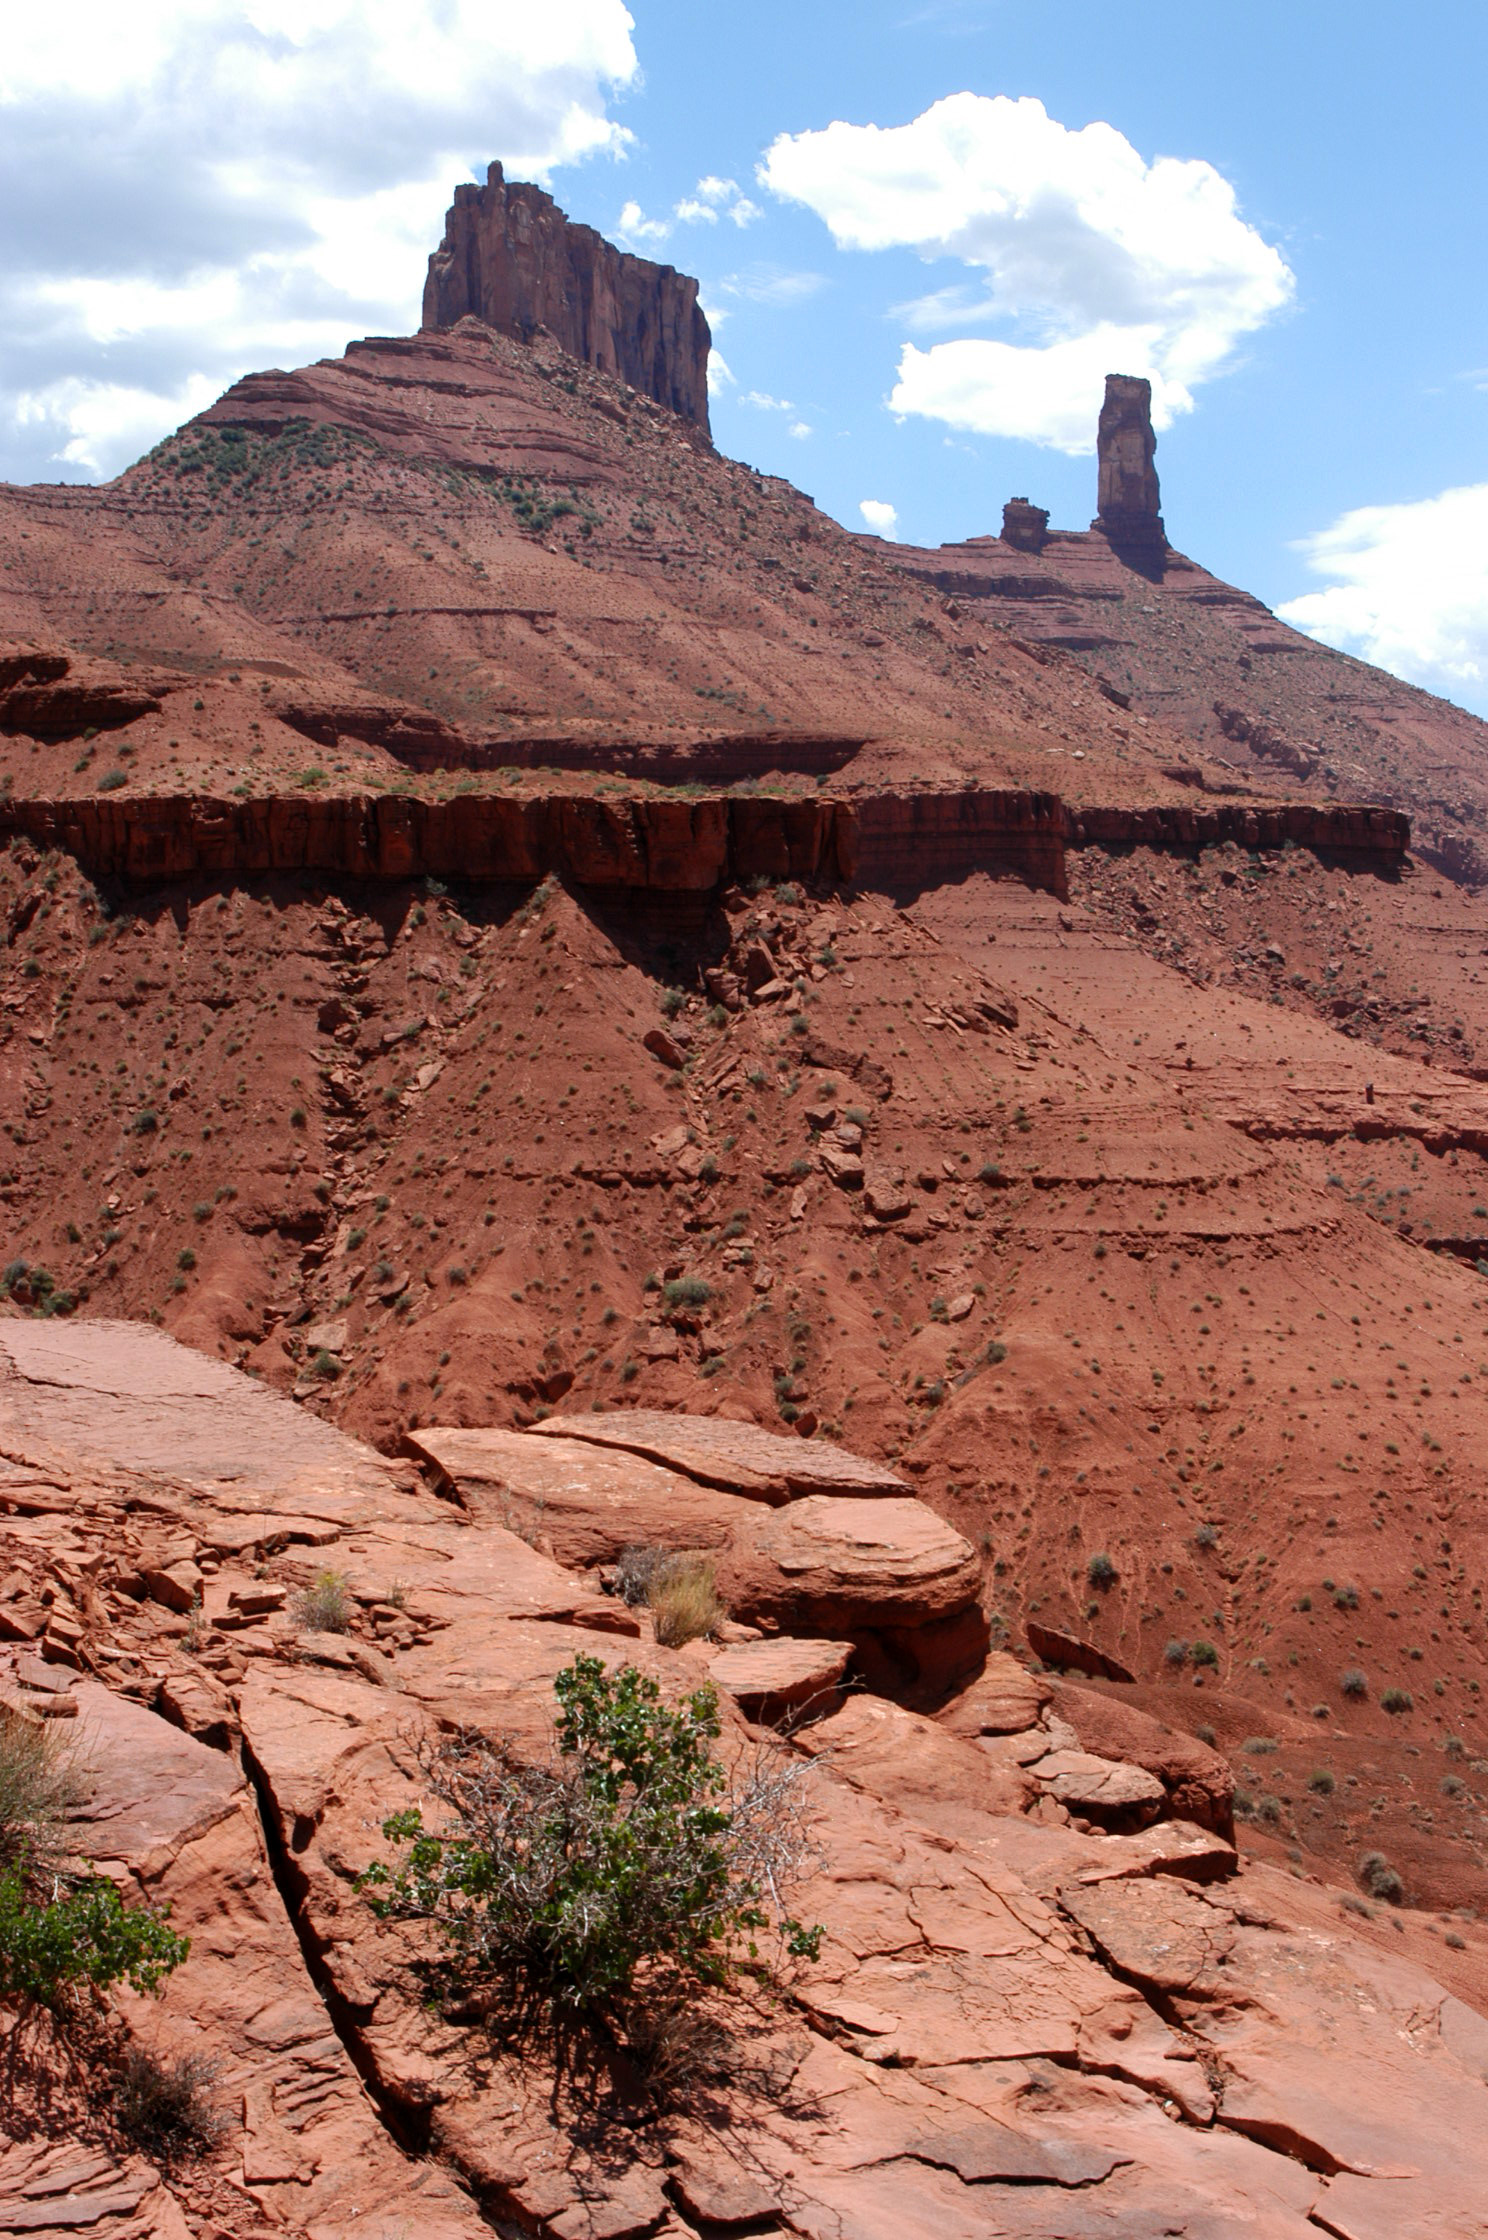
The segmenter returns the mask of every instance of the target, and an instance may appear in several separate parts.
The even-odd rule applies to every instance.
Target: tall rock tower
[[[424,330],[450,327],[468,313],[522,341],[545,327],[567,353],[623,380],[708,433],[707,368],[711,337],[694,278],[616,249],[592,228],[572,223],[545,192],[532,184],[505,182],[502,165],[492,162],[485,186],[457,185],[442,242],[430,259],[421,315]]]
[[[1160,509],[1159,483],[1154,463],[1156,440],[1151,421],[1151,385],[1148,379],[1108,373],[1098,428],[1098,513],[1091,527],[1104,533],[1115,546],[1142,553],[1161,555],[1168,547]]]

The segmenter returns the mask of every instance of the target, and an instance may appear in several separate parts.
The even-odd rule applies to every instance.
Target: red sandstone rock
[[[710,1661],[709,1676],[718,1687],[733,1697],[748,1718],[767,1725],[829,1718],[841,1705],[843,1680],[852,1654],[851,1643],[790,1637],[730,1645]]]
[[[577,1568],[612,1563],[627,1546],[711,1549],[724,1545],[753,1504],[622,1449],[611,1449],[580,1438],[545,1438],[489,1429],[428,1428],[408,1435],[411,1450],[432,1462],[472,1516],[494,1520],[534,1538],[540,1536],[561,1563]]]
[[[1167,548],[1160,510],[1160,492],[1154,463],[1155,441],[1151,420],[1151,383],[1145,378],[1108,374],[1098,430],[1098,514],[1092,526],[1103,531],[1115,546],[1160,554]]]
[[[1233,1841],[1234,1775],[1220,1754],[1189,1735],[1181,1734],[1123,1698],[1062,1681],[1054,1684],[1054,1710],[1073,1728],[1084,1748],[1143,1768],[1160,1782],[1166,1797],[1166,1810]]]
[[[536,1435],[550,1439],[572,1439],[625,1449],[684,1472],[699,1482],[757,1500],[776,1501],[806,1494],[901,1495],[909,1491],[904,1480],[886,1465],[821,1439],[806,1443],[726,1418],[627,1408],[586,1416],[554,1415],[532,1428]]]
[[[695,279],[615,249],[591,228],[571,222],[544,191],[528,183],[506,183],[500,162],[491,163],[485,185],[457,185],[442,243],[430,258],[421,322],[425,328],[451,327],[468,314],[525,342],[541,327],[571,356],[620,378],[707,433],[707,372],[710,338]]]

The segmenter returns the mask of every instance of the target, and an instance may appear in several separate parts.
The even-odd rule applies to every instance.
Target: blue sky
[[[273,0],[142,0],[126,21],[97,0],[23,26],[0,71],[0,471],[22,480],[110,473],[244,369],[323,354],[354,334],[415,324],[418,279],[452,183],[500,155],[513,176],[542,176],[571,214],[701,276],[728,374],[713,405],[719,445],[797,482],[853,528],[864,500],[894,508],[899,536],[928,543],[996,529],[1004,497],[1023,492],[1074,528],[1093,513],[1094,460],[1071,452],[1107,330],[1153,337],[1170,414],[1157,453],[1170,538],[1201,561],[1338,641],[1488,713],[1488,186],[1481,154],[1488,12],[1477,6],[1148,0],[1123,10],[1085,0],[755,0],[746,11],[629,0]]]

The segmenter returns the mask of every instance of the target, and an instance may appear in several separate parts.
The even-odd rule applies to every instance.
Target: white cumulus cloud
[[[623,151],[628,136],[607,112],[611,94],[638,76],[631,15],[618,0],[362,0],[72,0],[14,12],[0,57],[0,206],[6,213],[0,273],[0,472],[17,479],[112,472],[245,370],[334,352],[365,331],[407,331],[417,323],[424,267],[455,185],[500,156],[510,176],[549,179],[556,166]]]
[[[897,509],[889,502],[872,499],[860,501],[859,510],[868,528],[881,537],[892,538],[896,532],[898,521]]]
[[[1353,509],[1300,545],[1313,572],[1332,581],[1277,608],[1282,619],[1327,644],[1359,656],[1402,677],[1488,713],[1488,483],[1453,488],[1423,500]]]
[[[1284,259],[1239,213],[1233,186],[1208,162],[1159,156],[1148,163],[1122,134],[1104,122],[1067,130],[1036,99],[958,93],[939,101],[907,125],[884,128],[843,123],[776,139],[759,168],[760,183],[822,216],[839,247],[858,250],[913,249],[926,259],[953,258],[984,276],[978,289],[940,288],[898,311],[912,332],[1001,323],[1004,335],[904,345],[891,406],[974,432],[1022,437],[1072,453],[1092,451],[1105,371],[1118,370],[1151,378],[1157,427],[1192,409],[1194,388],[1223,370],[1239,343],[1289,302],[1294,282]]]

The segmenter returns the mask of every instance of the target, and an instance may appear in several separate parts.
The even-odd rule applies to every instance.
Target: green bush
[[[712,1298],[712,1288],[702,1277],[686,1276],[666,1282],[663,1288],[664,1306],[669,1309],[701,1307]]]
[[[1191,1662],[1196,1667],[1216,1668],[1219,1661],[1218,1651],[1213,1644],[1203,1640],[1197,1640],[1192,1645],[1190,1651]]]
[[[1087,1580],[1092,1587],[1104,1591],[1114,1584],[1118,1576],[1117,1568],[1109,1553],[1098,1551],[1089,1557],[1086,1568]]]
[[[188,1956],[190,1941],[171,1930],[167,1911],[125,1907],[112,1882],[86,1877],[47,1902],[40,1902],[30,1888],[24,1864],[16,1864],[0,1876],[0,1998],[25,2001],[64,2014],[81,1988],[100,1992],[125,1979],[137,1993],[151,1993]]]
[[[1388,1715],[1398,1715],[1413,1711],[1413,1698],[1409,1691],[1396,1687],[1385,1689],[1380,1698],[1380,1706]]]
[[[597,1656],[580,1655],[556,1676],[556,1753],[542,1763],[523,1763],[503,1743],[467,1733],[421,1756],[424,1784],[452,1815],[444,1834],[429,1833],[419,1807],[394,1814],[382,1826],[387,1842],[406,1848],[398,1863],[375,1862],[360,1879],[380,1917],[434,1923],[446,1948],[432,1988],[506,2037],[537,2029],[551,2033],[558,2053],[579,2033],[636,2050],[645,2015],[729,1982],[741,1938],[754,1956],[754,1934],[773,1928],[790,1954],[814,1957],[821,1933],[780,1915],[777,1900],[803,1866],[808,1849],[799,1809],[801,1764],[773,1758],[732,1780],[711,1751],[720,1731],[715,1690],[705,1686],[669,1708],[655,1682],[628,1665],[611,1673]]]

